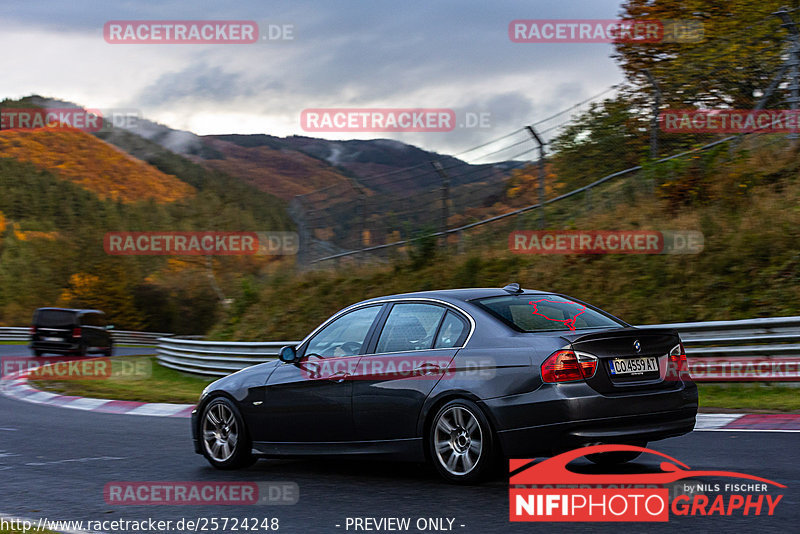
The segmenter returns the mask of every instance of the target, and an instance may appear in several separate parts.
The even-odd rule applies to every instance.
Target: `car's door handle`
[[[436,364],[428,362],[426,362],[414,368],[414,371],[417,372],[421,371],[424,374],[431,374],[436,373],[440,371],[440,367]]]
[[[344,371],[340,371],[336,373],[327,377],[327,380],[332,381],[339,383],[343,382],[347,377],[351,376],[350,374]]]

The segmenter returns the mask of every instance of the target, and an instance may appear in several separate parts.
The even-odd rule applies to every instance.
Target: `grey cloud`
[[[242,96],[252,96],[255,92],[255,88],[245,83],[243,74],[234,72],[227,72],[219,66],[214,66],[203,63],[195,63],[178,72],[171,72],[163,74],[151,84],[140,92],[134,99],[136,103],[144,107],[157,107],[188,99],[193,100],[212,102],[219,102]]]
[[[46,28],[57,32],[78,31],[95,36],[106,51],[152,55],[156,73],[133,95],[128,88],[118,87],[119,104],[150,111],[169,106],[183,106],[189,113],[209,113],[237,107],[284,120],[309,107],[396,106],[486,108],[493,116],[491,131],[463,128],[445,135],[405,134],[395,137],[433,149],[455,148],[476,144],[571,105],[619,79],[620,73],[609,58],[610,45],[528,45],[511,43],[507,35],[508,23],[517,18],[613,18],[619,10],[619,0],[580,0],[558,3],[547,0],[470,0],[411,0],[401,3],[375,0],[266,2],[261,0],[246,0],[232,4],[203,0],[189,2],[176,0],[107,2],[86,0],[30,2],[26,0],[5,0],[3,19],[15,29]],[[108,45],[102,41],[102,23],[114,19],[243,19],[294,24],[295,40],[283,43],[243,45]],[[507,84],[510,75],[543,81],[539,87],[521,87]],[[471,99],[468,92],[478,87],[483,95],[487,81],[497,81],[493,94]],[[121,64],[97,64],[110,76],[127,65]]]

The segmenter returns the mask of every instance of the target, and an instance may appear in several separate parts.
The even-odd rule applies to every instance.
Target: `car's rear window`
[[[64,310],[39,310],[34,319],[35,325],[45,327],[54,327],[69,326],[73,324],[75,320],[75,312]]]
[[[515,329],[526,332],[565,330],[580,330],[596,328],[617,328],[625,325],[607,316],[584,305],[556,295],[508,295],[510,296],[493,297],[475,300],[477,304]]]

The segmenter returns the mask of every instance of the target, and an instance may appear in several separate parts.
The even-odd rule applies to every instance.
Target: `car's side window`
[[[445,311],[443,307],[435,305],[416,303],[400,303],[393,306],[387,318],[378,341],[376,349],[377,353],[397,352],[429,349],[433,347],[435,335]]]
[[[380,304],[355,310],[336,319],[321,330],[311,339],[305,351],[306,355],[314,354],[324,357],[354,356],[360,353],[368,333],[381,308]]]
[[[434,348],[450,348],[462,345],[468,332],[468,326],[465,320],[452,311],[448,311],[446,316],[439,330]]]

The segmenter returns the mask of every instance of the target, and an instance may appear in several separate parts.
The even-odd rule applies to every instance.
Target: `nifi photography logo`
[[[515,522],[668,522],[671,516],[773,516],[783,497],[775,488],[787,488],[780,483],[756,476],[737,472],[693,470],[678,460],[655,450],[629,445],[608,444],[590,446],[570,451],[539,462],[528,459],[510,459],[509,520]],[[616,474],[579,473],[567,468],[571,462],[587,455],[604,454],[629,454],[638,452],[660,456],[669,461],[660,461],[660,472]],[[701,477],[726,480],[724,482],[698,482]]]

